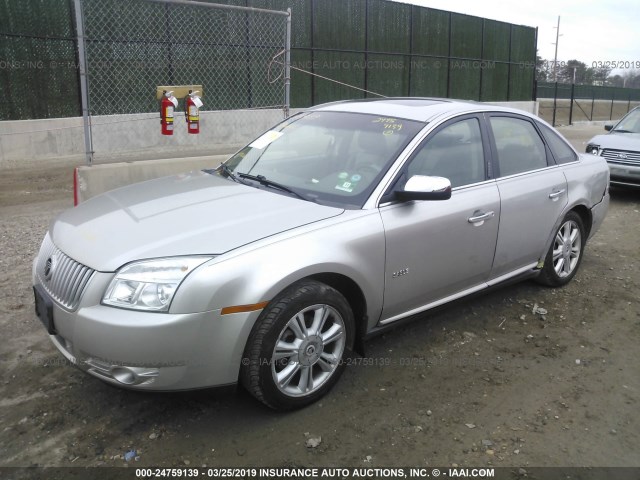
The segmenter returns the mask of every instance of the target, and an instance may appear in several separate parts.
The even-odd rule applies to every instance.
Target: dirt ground
[[[572,283],[561,289],[543,288],[529,281],[455,304],[368,342],[365,359],[347,369],[339,384],[321,402],[299,411],[283,414],[270,411],[241,390],[235,392],[203,391],[169,394],[142,394],[114,388],[65,363],[34,314],[29,268],[49,222],[61,211],[72,206],[71,166],[4,171],[0,175],[0,327],[3,341],[0,346],[0,466],[122,466],[124,453],[134,448],[139,458],[128,463],[133,466],[407,466],[640,466],[640,308],[638,289],[640,282],[640,191],[613,190],[610,211],[600,232],[588,244],[581,270]],[[563,129],[579,150],[596,130]],[[305,446],[308,439],[321,440],[315,448]],[[546,310],[548,314],[533,313],[535,305]]]

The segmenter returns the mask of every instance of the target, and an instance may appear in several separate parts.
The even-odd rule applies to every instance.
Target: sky
[[[621,74],[626,70],[640,70],[640,29],[637,22],[640,17],[640,0],[634,0],[504,0],[394,0],[427,7],[456,12],[538,28],[538,53],[542,58],[552,61],[554,56],[557,20],[560,15],[560,36],[558,44],[558,61],[577,59],[592,67],[600,62],[622,62],[622,67],[614,71]]]

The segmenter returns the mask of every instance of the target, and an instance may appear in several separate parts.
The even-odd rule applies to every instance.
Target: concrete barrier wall
[[[202,157],[191,157],[151,160],[77,167],[74,176],[74,203],[77,204],[104,192],[123,186],[165,176],[178,174],[208,168],[214,168],[227,159],[230,155],[211,155]]]
[[[176,115],[174,136],[160,135],[160,122],[158,113],[129,115],[99,116],[92,117],[92,136],[95,163],[110,163],[116,161],[154,159],[158,158],[196,156],[208,153],[218,153],[236,149],[247,143],[284,118],[283,110],[273,109],[255,110],[201,111],[200,135],[188,135],[186,125],[182,111]],[[16,167],[30,163],[58,158],[74,158],[81,164],[85,163],[85,150],[82,117],[59,119],[0,122],[0,169]]]
[[[76,157],[81,163],[85,150],[83,133],[82,118],[73,117],[42,120],[7,121],[0,122],[0,169],[16,167],[35,160],[43,160],[64,157]]]
[[[93,143],[96,163],[101,163],[108,158],[144,151],[151,159],[157,152],[165,156],[172,153],[182,157],[192,153],[236,149],[241,147],[284,118],[283,110],[263,109],[259,110],[207,111],[200,112],[200,134],[188,134],[183,112],[177,113],[174,122],[174,135],[164,137],[160,132],[160,122],[158,114],[127,115],[125,120],[120,116],[95,117],[92,127]]]

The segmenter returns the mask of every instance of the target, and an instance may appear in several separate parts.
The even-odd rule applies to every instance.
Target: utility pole
[[[558,16],[558,20],[557,25],[556,39],[555,46],[554,69],[554,82],[557,82],[557,76],[558,70],[557,66],[558,50],[558,45],[560,33],[560,16]]]

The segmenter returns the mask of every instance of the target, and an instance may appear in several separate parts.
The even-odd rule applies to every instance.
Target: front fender
[[[367,314],[370,319],[379,317],[382,307],[384,287],[384,257],[385,242],[382,222],[377,210],[346,211],[343,215],[274,236],[217,257],[199,268],[184,281],[176,294],[171,309],[172,313],[218,310],[230,306],[251,305],[271,300],[280,292],[297,281],[310,276],[327,273],[335,273],[348,277],[358,285],[367,300]]]

